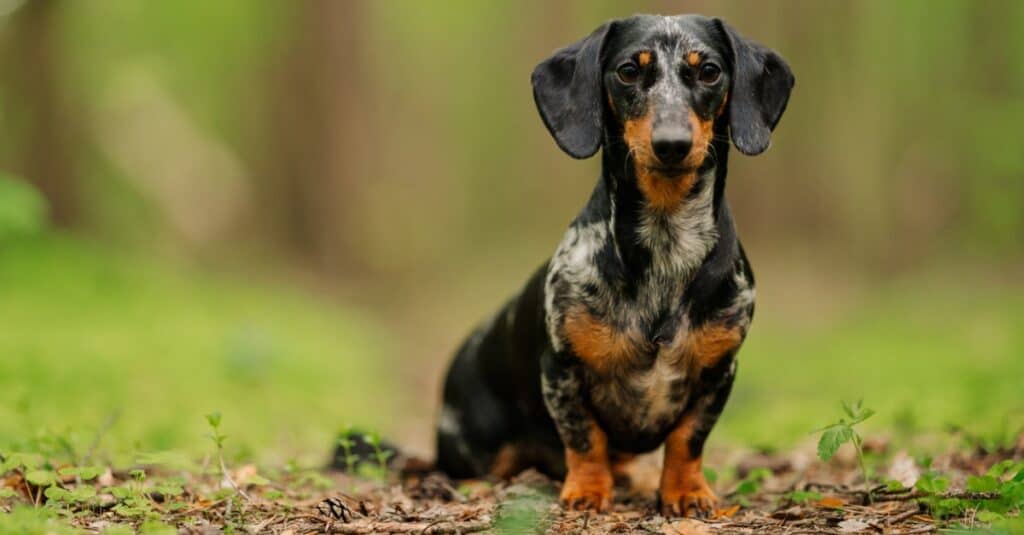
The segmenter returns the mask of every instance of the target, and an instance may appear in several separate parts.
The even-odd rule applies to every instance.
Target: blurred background
[[[1024,208],[1024,38],[1024,3],[951,1],[773,2],[530,0],[511,2],[302,1],[278,2],[0,0],[0,448],[28,441],[89,444],[101,429],[107,446],[124,450],[203,449],[204,413],[221,409],[230,446],[251,457],[323,459],[332,435],[348,421],[376,430],[428,455],[440,381],[451,352],[474,324],[501,304],[552,251],[599,176],[599,160],[573,161],[557,149],[535,113],[528,77],[535,63],[611,18],[639,12],[716,14],[788,59],[798,81],[768,153],[751,159],[734,153],[727,194],[758,279],[758,315],[743,352],[737,388],[713,442],[751,447],[776,447],[801,442],[838,412],[838,400],[865,397],[879,431],[938,431],[954,423],[993,443],[1007,439],[1024,425]]]

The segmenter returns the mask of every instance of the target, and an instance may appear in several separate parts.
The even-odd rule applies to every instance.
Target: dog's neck
[[[717,241],[717,221],[722,206],[729,144],[716,141],[704,164],[697,172],[692,185],[673,209],[665,210],[651,205],[638,186],[636,165],[626,151],[614,145],[604,151],[602,157],[602,180],[594,194],[608,223],[608,230],[628,280],[641,277],[674,278],[685,279],[700,266]]]

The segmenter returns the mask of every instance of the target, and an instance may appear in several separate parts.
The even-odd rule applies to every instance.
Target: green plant
[[[774,474],[769,468],[759,467],[751,470],[743,479],[739,481],[733,493],[736,497],[737,502],[748,508],[750,504],[748,497],[759,492],[764,482]]]
[[[918,501],[927,507],[935,517],[942,519],[964,515],[968,511],[972,510],[976,511],[975,519],[995,525],[1011,525],[1014,517],[1007,515],[1019,515],[1024,508],[1024,462],[1008,460],[993,465],[984,475],[967,477],[966,492],[949,493],[950,479],[939,472],[930,471],[922,476],[915,485],[916,492],[921,495]]]
[[[840,418],[837,422],[815,431],[821,433],[818,444],[817,451],[819,458],[825,461],[831,460],[843,444],[850,443],[855,447],[859,467],[866,487],[869,483],[869,475],[864,460],[864,455],[862,445],[864,440],[854,427],[875,415],[875,410],[863,407],[863,400],[858,400],[855,404],[850,404],[844,401],[841,404],[846,417]],[[868,499],[872,499],[869,491]]]
[[[394,451],[383,447],[380,435],[376,432],[371,432],[363,435],[362,437],[365,442],[372,447],[374,458],[376,464],[363,463],[359,465],[359,475],[380,481],[386,480],[388,473],[388,467],[387,463],[389,458],[394,455]]]
[[[130,470],[131,481],[121,485],[106,488],[105,491],[114,496],[120,502],[113,509],[118,515],[130,518],[144,518],[151,519],[157,516],[150,498],[143,487],[146,477],[145,471],[140,469]]]
[[[824,497],[819,492],[794,490],[790,492],[783,494],[782,498],[796,504],[804,505],[810,502],[821,500]]]
[[[355,473],[356,465],[359,457],[353,454],[354,441],[352,437],[354,436],[354,431],[351,425],[347,425],[339,434],[338,444],[343,452],[343,458],[346,468],[346,472],[351,474]]]

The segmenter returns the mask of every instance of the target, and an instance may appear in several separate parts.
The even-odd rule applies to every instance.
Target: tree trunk
[[[59,226],[66,227],[78,222],[80,214],[74,157],[73,132],[77,126],[72,119],[71,109],[62,90],[66,86],[63,77],[58,21],[60,1],[56,0],[30,0],[16,11],[9,22],[11,34],[3,69],[8,102],[14,114],[19,115],[22,140],[20,154],[14,156],[13,169],[37,186],[49,203],[51,219]]]
[[[351,209],[358,201],[355,187],[372,135],[362,112],[367,94],[364,84],[369,77],[361,53],[364,40],[360,39],[366,4],[357,0],[315,0],[296,4],[300,11],[295,19],[294,35],[278,64],[273,66],[275,91],[271,92],[268,160],[263,185],[263,200],[270,213],[280,241],[289,249],[315,261],[323,269],[330,272],[349,272],[359,266],[351,247],[358,228],[351,216]]]

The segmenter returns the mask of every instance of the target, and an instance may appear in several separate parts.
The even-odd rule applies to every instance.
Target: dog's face
[[[623,139],[639,170],[669,178],[676,178],[694,172],[703,164],[712,139],[715,119],[724,112],[730,84],[729,42],[693,17],[637,17],[619,22],[614,33],[605,38],[602,78],[610,113],[618,125]]]
[[[721,20],[692,15],[672,17],[641,15],[606,23],[585,38],[559,51],[536,67],[532,79],[538,111],[560,147],[574,158],[590,157],[605,143],[623,142],[635,163],[638,175],[648,174],[671,179],[693,174],[706,160],[718,118],[726,122],[734,144],[744,154],[757,154],[769,147],[770,135],[785,109],[794,80],[788,65],[777,53],[743,38]]]

